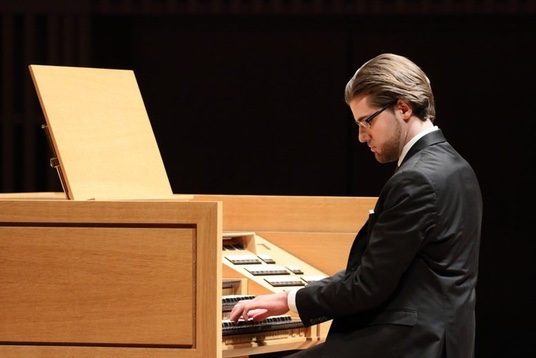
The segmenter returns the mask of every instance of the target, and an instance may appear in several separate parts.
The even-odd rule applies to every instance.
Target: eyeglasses
[[[392,102],[381,108],[365,119],[357,121],[356,122],[357,125],[364,128],[370,128],[370,122],[381,113],[388,108],[398,102],[396,101],[394,102]]]

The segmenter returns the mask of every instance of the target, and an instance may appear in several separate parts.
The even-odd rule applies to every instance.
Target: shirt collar
[[[434,126],[421,132],[416,135],[404,146],[401,154],[398,160],[398,164],[396,165],[400,166],[409,150],[420,138],[429,133],[433,131],[439,130],[438,126]]]

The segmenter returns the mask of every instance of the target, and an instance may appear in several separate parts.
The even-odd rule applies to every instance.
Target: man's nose
[[[369,135],[367,131],[368,130],[360,126],[358,128],[358,138],[359,142],[364,143],[369,139]]]

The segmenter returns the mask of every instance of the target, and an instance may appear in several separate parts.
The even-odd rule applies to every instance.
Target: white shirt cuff
[[[295,312],[293,313],[298,313],[298,312],[296,304],[296,294],[299,289],[298,287],[298,289],[294,289],[289,291],[287,299],[287,301],[290,311]]]

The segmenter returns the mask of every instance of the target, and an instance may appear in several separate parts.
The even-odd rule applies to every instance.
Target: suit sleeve
[[[396,289],[402,276],[418,252],[428,232],[432,231],[436,222],[437,209],[435,190],[433,184],[428,177],[417,171],[408,170],[403,173],[399,172],[386,183],[376,205],[374,218],[369,218],[367,235],[358,236],[356,240],[368,240],[362,245],[363,249],[356,252],[352,250],[348,262],[347,270],[326,279],[307,286],[299,290],[296,295],[296,304],[301,320],[307,325],[311,325],[342,316],[364,312],[376,308],[387,300]]]

